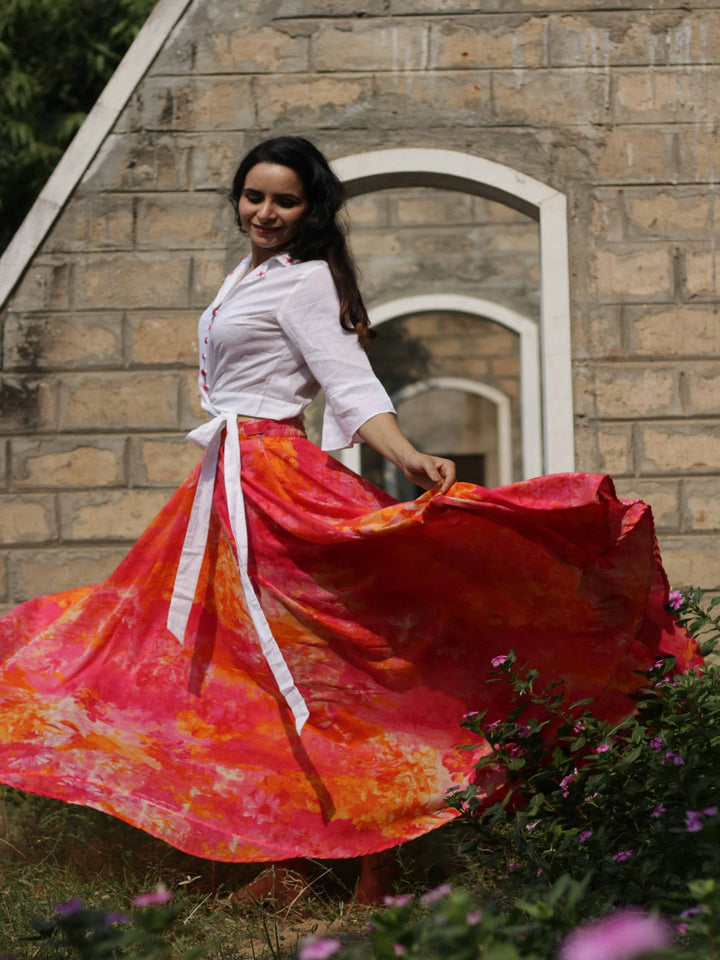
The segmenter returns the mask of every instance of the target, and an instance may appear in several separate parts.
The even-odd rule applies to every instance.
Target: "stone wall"
[[[235,163],[247,146],[266,136],[295,131],[309,136],[332,158],[387,147],[442,147],[498,161],[568,195],[577,467],[613,473],[622,492],[645,496],[655,510],[671,580],[720,589],[720,398],[717,177],[720,160],[720,0],[617,0],[611,10],[589,0],[488,0],[480,15],[464,0],[196,0],[174,31],[3,310],[0,469],[0,602],[5,608],[29,596],[98,580],[115,564],[198,456],[180,437],[199,418],[193,370],[195,319],[240,253],[224,194]],[[457,195],[457,212],[445,212],[436,232],[417,222],[400,225],[400,201],[383,229],[388,243],[395,227],[423,233],[437,263],[445,258],[448,217],[460,225],[463,244],[479,203]],[[377,252],[373,240],[366,250],[366,288],[371,302],[398,295],[393,261],[407,250]],[[460,281],[481,297],[482,276],[458,278],[455,265],[444,278],[417,271],[402,290],[429,282],[454,291]],[[532,312],[537,287],[519,272],[505,292],[508,304]],[[502,262],[526,265],[530,252],[519,242]],[[390,210],[394,201],[377,195],[366,202]]]

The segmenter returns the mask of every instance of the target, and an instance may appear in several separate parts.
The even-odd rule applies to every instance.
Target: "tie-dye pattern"
[[[399,504],[309,443],[294,424],[257,421],[238,424],[250,545],[249,570],[274,634],[311,712],[300,738],[256,642],[238,582],[225,502],[221,451],[208,544],[184,648],[165,629],[168,607],[199,468],[181,486],[115,572],[103,584],[25,602],[0,620],[0,780],[12,786],[105,810],[192,854],[220,860],[261,861],[301,856],[350,857],[387,848],[438,826],[454,815],[443,810],[443,794],[470,773],[474,751],[456,749],[474,741],[458,724],[464,712],[487,708],[491,719],[507,712],[504,684],[486,684],[491,658],[513,649],[548,678],[564,678],[573,696],[596,696],[603,715],[619,717],[631,709],[626,696],[639,682],[633,670],[647,667],[661,651],[675,653],[683,669],[698,661],[694,646],[664,607],[668,588],[657,557],[650,508],[638,501],[618,501],[608,478],[591,475],[552,475],[493,490],[457,483],[448,493]],[[502,785],[490,777],[481,787],[489,796]]]

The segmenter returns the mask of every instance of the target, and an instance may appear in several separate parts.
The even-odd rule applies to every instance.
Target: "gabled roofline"
[[[159,0],[57,165],[35,202],[0,259],[0,309],[4,305],[75,188],[81,180],[132,94],[150,66],[174,27],[192,0]]]

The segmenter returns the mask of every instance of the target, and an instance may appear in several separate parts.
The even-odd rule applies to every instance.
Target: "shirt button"
[[[205,337],[204,339],[204,343],[207,344],[208,342],[208,337]]]
[[[208,391],[209,391],[209,387],[207,384],[203,384],[203,390]]]
[[[204,376],[208,375],[206,369],[201,369],[200,373]]]
[[[202,353],[201,358],[202,360],[206,359],[206,353]]]

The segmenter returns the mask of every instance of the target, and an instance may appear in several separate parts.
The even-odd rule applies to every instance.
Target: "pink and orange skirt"
[[[104,583],[26,602],[0,620],[0,781],[13,787],[101,809],[197,856],[228,861],[268,861],[300,856],[352,857],[389,848],[451,820],[442,798],[453,785],[465,784],[484,745],[458,725],[465,712],[488,709],[490,718],[505,716],[509,705],[503,683],[486,684],[491,659],[512,649],[549,680],[564,679],[573,698],[595,697],[597,713],[612,719],[630,713],[637,675],[663,653],[675,654],[682,670],[698,662],[695,646],[666,609],[667,585],[658,557],[650,508],[639,501],[619,501],[607,477],[579,474],[544,477],[490,490],[458,482],[446,495],[426,494],[414,502],[398,503],[308,442],[299,426],[267,420],[239,423],[251,578],[265,615],[311,715],[300,737],[259,647],[240,587],[225,500],[221,449],[206,553],[183,647],[168,632],[165,622],[200,467],[176,492],[114,573]],[[489,800],[503,785],[490,777],[483,786]]]

